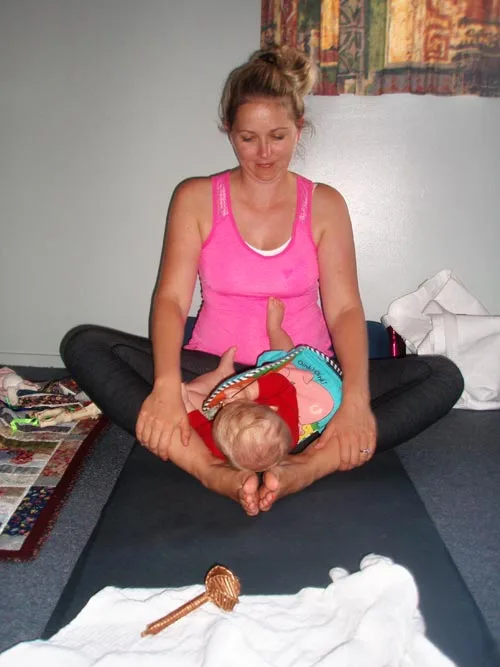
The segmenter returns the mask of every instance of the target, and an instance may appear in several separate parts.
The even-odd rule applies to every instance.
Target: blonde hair
[[[292,436],[289,428],[283,419],[273,410],[269,407],[252,402],[243,400],[232,402],[220,409],[214,420],[212,430],[213,438],[220,449],[227,457],[232,465],[237,468],[257,472],[264,471],[281,461],[290,450],[292,446]]]
[[[220,103],[219,114],[223,131],[230,131],[232,127],[239,107],[250,100],[261,97],[267,97],[288,100],[296,126],[301,125],[304,114],[304,98],[312,89],[316,80],[316,68],[312,60],[303,52],[293,47],[284,45],[273,47],[255,52],[246,63],[231,72],[225,84]]]

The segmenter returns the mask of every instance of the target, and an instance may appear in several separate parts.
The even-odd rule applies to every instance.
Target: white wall
[[[167,207],[175,184],[189,175],[212,173],[234,164],[233,153],[216,127],[218,97],[225,75],[259,45],[260,0],[141,0],[18,0],[0,3],[0,282],[0,364],[59,365],[58,344],[65,330],[80,322],[96,322],[145,335],[151,294],[158,267]],[[304,144],[304,156],[295,167],[307,176],[337,186],[350,204],[357,243],[360,280],[368,317],[378,320],[391,300],[441,268],[453,268],[492,312],[500,313],[500,286],[495,261],[500,239],[497,193],[500,173],[499,100],[405,96],[361,97],[313,98],[309,106],[317,134]]]
[[[451,268],[492,313],[500,314],[500,272],[497,267],[500,247],[500,100],[468,97],[443,98],[411,95],[386,95],[376,98],[345,96],[334,98],[314,98],[311,103],[312,114],[317,130],[306,154],[305,171],[311,179],[329,182],[341,191],[349,204],[356,240],[361,291],[367,316],[378,321],[394,298],[417,287],[423,280],[443,268]]]

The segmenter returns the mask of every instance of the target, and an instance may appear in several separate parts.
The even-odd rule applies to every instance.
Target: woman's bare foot
[[[259,490],[259,509],[262,511],[269,511],[274,503],[279,499],[308,487],[316,480],[310,469],[309,463],[307,458],[302,458],[298,455],[293,457],[290,457],[278,465],[265,472],[263,478],[263,482]]]
[[[259,500],[259,509],[262,511],[268,511],[279,496],[280,486],[279,471],[274,468],[265,472],[264,471],[262,483],[258,490]]]
[[[246,513],[250,516],[256,516],[259,512],[258,484],[259,482],[257,475],[255,473],[245,472],[246,477],[241,486],[238,493],[238,500]]]
[[[259,512],[258,483],[258,476],[254,472],[236,470],[224,463],[219,462],[215,462],[204,472],[202,481],[205,486],[211,490],[234,500],[240,504],[245,512],[250,516],[256,516]]]

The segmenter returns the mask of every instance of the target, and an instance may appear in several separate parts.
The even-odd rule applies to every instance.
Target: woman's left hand
[[[376,448],[376,421],[370,406],[366,401],[359,401],[355,400],[344,400],[321,436],[312,446],[316,449],[327,447],[335,449],[335,455],[339,462],[338,470],[346,471],[362,465],[372,458]]]

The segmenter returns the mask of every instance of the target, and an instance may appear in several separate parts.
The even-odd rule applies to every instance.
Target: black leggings
[[[152,347],[149,339],[98,326],[82,325],[68,331],[61,344],[61,356],[72,377],[109,418],[134,436],[135,426],[142,403],[151,392],[153,381],[153,366]],[[369,375],[372,408],[378,424],[377,452],[387,450],[411,438],[438,420],[450,410],[463,391],[463,378],[457,367],[448,358],[437,356],[409,356],[404,358],[371,360]],[[216,367],[220,357],[204,352],[181,350],[181,368],[184,381],[188,381]],[[236,371],[243,370],[243,366],[236,364]]]

